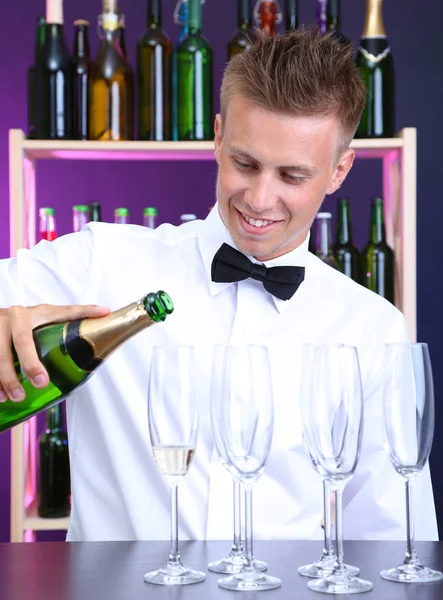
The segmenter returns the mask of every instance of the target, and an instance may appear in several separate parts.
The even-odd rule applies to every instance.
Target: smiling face
[[[337,159],[340,140],[338,121],[334,116],[322,117],[295,117],[273,113],[240,96],[234,96],[229,103],[222,134],[221,117],[217,115],[215,123],[215,154],[218,165],[217,197],[220,214],[236,245],[244,253],[263,261],[278,257],[298,247],[305,239],[325,195],[333,193],[338,189],[352,166],[355,151],[348,149]]]

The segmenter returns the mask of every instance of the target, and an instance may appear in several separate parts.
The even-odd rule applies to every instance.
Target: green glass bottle
[[[299,0],[285,0],[285,27],[286,31],[292,31],[298,28],[299,8]]]
[[[41,49],[44,45],[46,33],[46,21],[45,17],[40,17],[37,22],[37,30],[34,59],[34,63],[28,68],[27,75],[27,96],[28,118],[28,139],[36,139],[35,122],[36,117],[35,110],[36,112],[35,101],[35,63],[38,61]]]
[[[317,232],[315,248],[316,248],[316,255],[324,262],[335,269],[340,270],[339,265],[333,253],[332,246],[332,238],[331,225],[332,215],[328,212],[321,212],[316,215]]]
[[[189,34],[189,4],[188,0],[178,0],[178,2],[174,12],[174,23],[180,26],[179,32],[173,53],[172,62],[172,109],[173,131],[173,140],[178,141],[178,135],[177,114],[178,110],[177,105],[178,100],[177,85],[177,63],[176,56],[178,47]]]
[[[385,237],[384,213],[383,202],[382,198],[374,198],[372,201],[370,235],[369,242],[362,253],[362,260],[363,284],[369,289],[384,297],[392,303],[394,303],[394,251],[387,245]]]
[[[360,254],[353,243],[349,201],[348,198],[338,198],[338,215],[336,227],[336,240],[333,246],[333,254],[342,272],[355,281],[360,283]]]
[[[213,55],[212,48],[202,34],[202,15],[201,0],[189,0],[189,34],[177,48],[176,54],[177,68],[177,134],[179,140],[213,140]]]
[[[147,27],[137,43],[138,123],[138,139],[145,140],[159,141],[172,139],[172,44],[162,28],[162,5],[161,0],[148,0]]]
[[[355,136],[359,138],[378,138],[393,137],[395,133],[395,96],[394,63],[391,50],[384,26],[382,12],[382,6],[383,0],[367,0],[367,9],[365,23],[359,48],[356,55],[356,62],[367,90],[367,101]]]
[[[344,44],[350,44],[350,40],[342,33],[341,28],[341,0],[328,0],[326,7],[326,32],[331,33],[333,37],[339,41]]]
[[[250,0],[238,0],[238,26],[231,39],[228,44],[227,53],[228,57],[228,61],[235,55],[240,53],[250,48],[254,42],[256,37],[255,34],[255,30],[252,25],[252,13],[250,5]]]
[[[96,369],[119,347],[127,340],[146,328],[163,321],[173,312],[173,304],[171,298],[163,291],[148,294],[139,301],[117,310],[103,317],[92,319],[85,319],[41,326],[34,330],[33,335],[38,354],[49,375],[50,381],[49,385],[43,389],[34,388],[27,378],[22,374],[20,364],[14,351],[15,370],[18,378],[25,391],[25,400],[21,402],[13,402],[9,400],[0,404],[0,432],[5,430],[58,403],[74,390],[87,381]]]
[[[76,112],[78,134],[78,138],[82,140],[88,140],[90,136],[89,130],[90,120],[89,112],[90,108],[90,84],[92,72],[92,64],[90,55],[89,38],[89,23],[87,20],[79,19],[74,22],[75,31],[74,44],[75,82],[75,98],[74,109]]]
[[[45,429],[39,439],[39,474],[38,515],[43,518],[61,518],[70,515],[70,496],[71,492],[70,481],[70,471],[68,439],[63,420],[62,404],[58,404],[47,409]]]
[[[99,202],[92,202],[88,204],[89,208],[89,221],[101,222],[102,218],[101,217],[101,203]]]

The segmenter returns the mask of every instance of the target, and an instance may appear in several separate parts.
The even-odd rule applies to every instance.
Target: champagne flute
[[[237,478],[233,477],[233,488],[234,530],[233,543],[229,555],[222,559],[213,561],[208,564],[208,569],[213,572],[222,573],[238,573],[246,564],[246,559],[241,537],[241,483]],[[225,351],[225,346],[221,345],[216,345],[213,350],[211,384],[212,392],[212,396],[219,392],[221,384],[223,380],[223,363]],[[227,470],[231,473],[227,457],[222,456],[216,447],[220,461]],[[254,559],[255,568],[259,570],[267,570],[267,563]]]
[[[215,446],[219,455],[236,478],[243,483],[245,490],[245,564],[239,572],[219,580],[218,585],[226,589],[242,591],[258,591],[277,588],[282,584],[279,579],[266,575],[257,569],[254,563],[252,535],[252,489],[254,484],[262,475],[271,445],[273,429],[273,400],[270,367],[267,348],[262,346],[245,345],[223,347],[218,349],[218,362],[213,361],[214,372],[211,384],[211,420]]]
[[[344,563],[342,518],[342,496],[344,488],[352,477],[359,459],[363,424],[363,398],[359,365],[356,348],[339,344],[304,345],[302,374],[307,381],[302,399],[302,411],[303,433],[307,449],[314,467],[330,485],[334,493],[335,499],[336,534],[336,554],[332,571],[321,578],[309,581],[308,586],[313,591],[334,594],[351,594],[365,592],[372,589],[372,583],[356,577],[351,574]]]
[[[407,523],[407,548],[403,563],[399,566],[381,571],[381,578],[397,582],[426,582],[437,581],[443,578],[443,573],[424,566],[419,560],[415,547],[413,504],[413,482],[428,461],[433,439],[435,414],[432,370],[429,351],[427,344],[398,344],[385,344],[383,366],[383,421],[386,444],[390,459],[395,470],[405,480]]]
[[[168,477],[170,486],[171,520],[171,546],[168,562],[163,568],[144,574],[144,580],[150,583],[166,585],[179,585],[197,583],[205,580],[205,574],[191,569],[183,565],[178,548],[178,484],[190,467],[196,447],[198,427],[198,407],[195,389],[195,368],[194,351],[191,346],[158,346],[153,348],[149,383],[148,408],[149,434],[155,461],[160,472]]]

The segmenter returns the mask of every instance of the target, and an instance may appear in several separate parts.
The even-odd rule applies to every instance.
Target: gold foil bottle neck
[[[366,38],[371,37],[386,37],[383,19],[383,0],[367,0],[367,4],[365,21],[362,36]]]

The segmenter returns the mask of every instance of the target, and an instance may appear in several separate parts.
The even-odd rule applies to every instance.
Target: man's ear
[[[326,194],[332,194],[339,189],[346,178],[353,164],[355,156],[355,151],[352,149],[347,149],[341,157],[339,162],[336,168],[329,184],[326,190]]]
[[[215,159],[218,165],[220,156],[222,139],[222,132],[221,115],[217,114],[215,118],[214,125],[214,135],[215,155]]]

